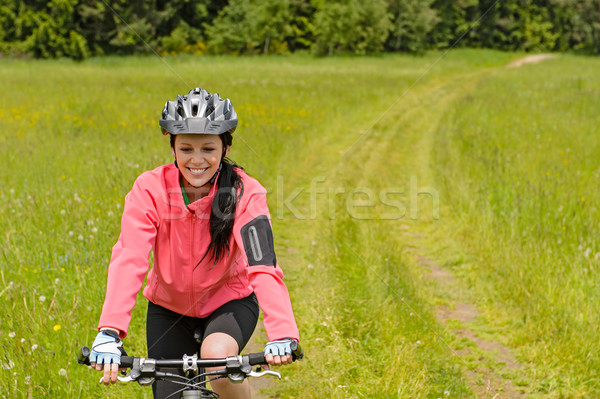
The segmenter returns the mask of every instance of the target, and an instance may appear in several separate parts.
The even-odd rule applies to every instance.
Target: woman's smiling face
[[[192,186],[199,187],[205,185],[214,175],[217,171],[222,157],[226,155],[229,151],[229,146],[226,150],[224,155],[223,147],[223,143],[218,135],[199,134],[180,134],[175,136],[173,154],[176,158],[178,167],[184,177]]]

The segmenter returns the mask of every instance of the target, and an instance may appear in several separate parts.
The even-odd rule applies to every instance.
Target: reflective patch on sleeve
[[[250,266],[259,265],[276,266],[276,258],[274,250],[273,237],[271,226],[266,215],[261,215],[251,221],[241,228],[241,235],[243,240],[244,250],[247,256],[248,260]]]

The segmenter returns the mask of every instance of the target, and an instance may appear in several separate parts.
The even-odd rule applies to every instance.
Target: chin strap
[[[208,183],[213,184],[216,180],[218,175],[222,168],[222,163],[221,161],[217,170],[213,176],[209,181]]]

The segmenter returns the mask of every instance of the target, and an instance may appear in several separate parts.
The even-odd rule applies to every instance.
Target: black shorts
[[[183,354],[192,355],[199,352],[199,347],[193,332],[198,331],[202,340],[212,333],[225,333],[236,339],[240,353],[250,338],[257,324],[259,313],[259,306],[254,293],[247,297],[226,303],[206,318],[198,318],[182,315],[150,302],[148,303],[147,320],[147,335],[148,357],[158,359],[165,359],[182,358]],[[159,382],[153,384],[154,398],[164,398],[182,386],[169,383]]]

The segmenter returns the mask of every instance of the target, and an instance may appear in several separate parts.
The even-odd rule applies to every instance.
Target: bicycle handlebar
[[[147,359],[155,362],[156,367],[163,368],[174,368],[179,369],[185,367],[207,368],[212,367],[225,367],[234,359],[239,360],[243,363],[247,363],[251,366],[267,364],[264,353],[251,353],[246,355],[217,359],[195,359],[195,365],[188,363],[191,358],[173,359]],[[129,356],[121,356],[121,368],[132,368],[136,362],[144,358]],[[85,346],[81,348],[78,358],[78,363],[86,365],[90,365],[89,359],[90,349]],[[293,361],[302,359],[304,355],[303,351],[298,342],[292,341],[292,352]]]
[[[196,353],[192,356],[185,355],[180,359],[156,359],[127,356],[121,356],[120,369],[126,368],[130,369],[130,373],[118,378],[121,382],[137,381],[140,385],[150,385],[156,380],[176,381],[184,387],[181,391],[189,389],[203,390],[207,393],[213,392],[204,388],[204,377],[215,379],[227,377],[234,383],[243,381],[246,377],[258,377],[269,375],[282,378],[278,372],[270,370],[261,371],[259,366],[255,371],[251,366],[268,364],[267,363],[263,352],[217,359],[198,359]],[[90,349],[84,346],[80,350],[78,357],[78,363],[86,365],[90,365],[89,357]],[[303,358],[304,354],[299,344],[295,340],[292,345],[292,356],[294,361]],[[176,369],[190,374],[181,381],[181,375],[159,370]],[[201,370],[216,367],[224,367],[221,369],[208,372]]]

